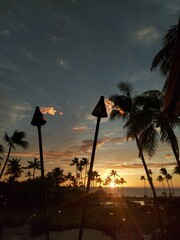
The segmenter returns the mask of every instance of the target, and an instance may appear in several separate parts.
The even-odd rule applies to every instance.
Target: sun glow
[[[115,186],[114,182],[111,182],[110,185],[111,188],[114,188]]]

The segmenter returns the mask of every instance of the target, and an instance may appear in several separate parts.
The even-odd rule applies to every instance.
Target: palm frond
[[[157,132],[154,128],[154,125],[152,124],[142,132],[139,138],[139,140],[141,147],[143,151],[147,152],[148,156],[151,157],[154,155],[158,144],[159,137]]]
[[[177,33],[177,25],[172,25],[167,31],[163,39],[163,47],[155,56],[152,62],[151,66],[151,70],[155,70],[158,66],[163,76],[167,76],[169,72],[171,67],[172,57],[174,49]]]
[[[0,144],[0,153],[3,153],[4,152],[4,148],[3,145]]]
[[[8,144],[11,140],[12,139],[8,136],[6,132],[5,131],[4,139],[3,137],[4,141],[6,141]]]
[[[125,95],[130,97],[131,96],[133,91],[133,87],[131,83],[130,82],[126,82],[122,81],[117,85],[120,91]]]
[[[11,138],[12,142],[17,145],[21,146],[22,148],[26,149],[28,146],[29,145],[27,141],[21,140],[26,137],[26,133],[22,131],[20,131],[20,132],[16,130]]]
[[[109,115],[111,122],[112,120],[121,119],[123,117],[121,113],[120,115],[120,112],[117,110],[112,110],[110,113],[110,117]]]

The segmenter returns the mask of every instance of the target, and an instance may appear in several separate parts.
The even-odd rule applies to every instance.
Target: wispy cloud
[[[15,63],[9,60],[7,61],[7,60],[0,63],[0,72],[2,68],[2,70],[10,71],[15,72],[16,72],[20,69],[18,65]]]
[[[179,0],[175,0],[171,1],[167,0],[146,0],[146,2],[151,3],[157,3],[162,5],[162,7],[164,7],[167,13],[171,15],[178,13],[179,13],[180,9],[180,7]]]
[[[0,30],[0,36],[2,37],[6,37],[4,38],[10,37],[11,33],[11,31],[7,29],[3,29],[5,30]]]
[[[22,48],[20,49],[25,56],[30,60],[36,62],[37,60],[37,58],[36,58],[34,53],[30,50],[24,47],[20,47]]]
[[[66,70],[69,70],[70,68],[68,61],[64,59],[60,59],[57,61],[57,65]]]
[[[80,132],[85,131],[89,129],[87,126],[83,125],[84,126],[75,127],[74,126],[73,131],[78,132]]]
[[[15,126],[25,119],[27,117],[27,113],[32,110],[30,103],[26,102],[19,103],[13,104],[15,103],[9,102],[8,105],[6,101],[6,103],[1,102],[1,107],[0,111],[1,119],[1,130],[6,130],[7,132],[7,128],[9,128]],[[6,112],[6,114],[3,113]]]
[[[58,36],[55,35],[51,36],[51,38],[52,42],[56,42],[54,43],[61,42],[65,42],[65,38],[61,36]]]
[[[132,36],[135,41],[140,43],[141,44],[145,45],[149,45],[156,41],[159,37],[159,34],[157,30],[152,26],[148,26],[150,27],[141,27],[141,28],[137,30],[132,33]]]

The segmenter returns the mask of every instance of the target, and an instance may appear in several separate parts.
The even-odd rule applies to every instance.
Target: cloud
[[[71,2],[75,4],[76,2],[76,0],[68,0]]]
[[[143,165],[141,164],[143,163],[123,163],[119,164],[116,162],[115,162],[112,164],[108,162],[108,164],[106,164],[108,168],[112,169],[116,169],[116,170],[120,169],[124,170],[122,169],[144,169]],[[151,169],[159,169],[163,167],[165,168],[169,167],[173,167],[177,165],[175,162],[171,162],[167,163],[152,163],[148,164],[148,168]]]
[[[16,103],[8,102],[8,105],[6,101],[5,103],[1,102],[0,116],[1,126],[1,131],[8,128],[18,125],[21,122],[27,117],[27,113],[32,110],[30,103],[26,102],[20,103]],[[6,114],[3,113],[6,112]]]
[[[34,53],[26,48],[25,47],[21,47],[21,50],[24,55],[30,60],[36,62],[37,60],[37,58],[36,58]]]
[[[172,159],[174,156],[171,154],[166,154],[165,157],[167,159]]]
[[[54,43],[59,42],[65,42],[65,39],[64,38],[60,36],[55,36],[55,35],[51,37],[52,42],[56,42]]]
[[[11,31],[7,29],[3,30],[0,30],[0,36],[7,38],[8,37],[11,35]]]
[[[70,67],[68,61],[64,59],[61,59],[57,61],[57,65],[66,70],[70,69]]]
[[[19,70],[19,66],[15,63],[11,62],[13,61],[7,60],[9,61],[6,60],[0,63],[0,72],[2,68],[2,70],[4,70],[8,71],[17,72]]]
[[[133,33],[133,38],[135,41],[140,43],[141,44],[145,45],[149,45],[156,41],[159,37],[159,33],[158,32],[154,27],[150,26],[148,27],[142,27],[134,32]]]
[[[168,13],[169,14],[173,15],[179,13],[180,11],[180,7],[179,0],[175,1],[177,0],[173,1],[168,1],[170,0],[166,1],[164,2],[163,0],[164,4],[164,8],[165,7]],[[166,5],[165,3],[166,2]],[[178,22],[178,19],[177,20]]]
[[[109,138],[109,142],[113,143],[118,144],[118,145],[123,143],[126,142],[127,142],[127,137],[123,136],[125,137],[121,137]]]
[[[84,131],[88,130],[88,127],[84,125],[83,126],[75,127],[74,126],[73,131],[78,132]]]

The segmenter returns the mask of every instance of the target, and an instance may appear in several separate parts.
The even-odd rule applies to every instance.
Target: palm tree
[[[172,180],[173,176],[172,174],[171,176],[168,172],[166,176],[167,181],[169,181],[170,179],[172,193],[172,196],[174,196],[174,189]]]
[[[80,179],[79,184],[81,187],[83,184],[83,176],[82,175],[84,167],[83,163],[80,161],[78,165],[77,170],[78,170],[77,177],[79,177],[79,181]]]
[[[178,29],[178,25],[173,25],[171,26],[170,26],[165,35],[163,39],[163,46],[161,50],[156,54],[152,62],[151,66],[151,70],[155,70],[158,66],[160,69],[161,74],[167,77],[169,74],[171,66],[172,60],[173,52],[175,45],[177,34]]]
[[[111,176],[108,175],[104,181],[104,185],[106,186],[110,186],[111,180],[112,182]]]
[[[123,179],[125,178],[120,178],[120,183],[122,187],[122,198],[124,195],[124,190],[123,189],[124,183],[126,183],[128,182]]]
[[[3,153],[4,152],[4,148],[3,145],[0,144],[0,153]]]
[[[32,179],[30,178],[34,176],[33,175],[29,170],[26,174],[25,172],[25,177],[29,178],[28,179],[28,180]]]
[[[169,192],[169,196],[171,196],[171,188],[168,181],[169,181],[167,169],[165,168],[161,168],[160,171],[160,173],[164,176],[168,186]]]
[[[89,161],[88,158],[82,158],[82,161],[81,159],[80,163],[84,168],[84,186],[86,186],[86,182],[87,172],[87,166],[89,165]]]
[[[99,187],[101,187],[101,185],[103,182],[103,181],[101,177],[98,177],[96,181],[96,182],[100,184]]]
[[[0,153],[3,153],[4,152],[4,148],[0,143]],[[2,156],[1,158],[0,156],[0,160],[3,160]],[[1,163],[0,165],[1,167]]]
[[[144,197],[148,196],[146,194],[146,180],[145,176],[141,176],[140,180],[143,180],[144,182]]]
[[[65,179],[68,180],[73,183],[73,186],[77,185],[76,184],[76,178],[70,173],[72,172],[70,172],[66,174]]]
[[[4,165],[1,171],[0,176],[0,181],[1,179],[7,164],[8,163],[11,152],[12,147],[13,148],[15,149],[15,145],[17,145],[25,149],[28,147],[28,142],[23,140],[26,136],[25,132],[21,131],[20,132],[16,130],[13,134],[12,137],[9,137],[6,132],[4,138],[4,139],[8,144],[9,148],[6,160]]]
[[[111,170],[110,175],[111,176],[113,177],[113,182],[115,185],[115,177],[118,176],[120,175],[118,175],[116,170]]]
[[[127,130],[126,135],[127,135],[127,139],[131,138],[136,140],[137,148],[138,146],[139,155],[142,161],[145,172],[153,193],[157,214],[160,230],[162,238],[163,240],[164,232],[162,226],[162,222],[159,205],[156,193],[153,182],[149,173],[149,171],[144,157],[142,145],[142,142],[139,141],[139,137],[142,132],[147,126],[148,123],[149,125],[149,120],[145,114],[145,111],[138,107],[135,96],[133,96],[133,88],[131,84],[129,83],[123,82],[118,83],[118,87],[122,95],[111,95],[109,99],[114,105],[112,110],[110,114],[110,118],[111,120],[118,119],[127,120],[124,126]],[[150,143],[148,147],[151,147]]]
[[[32,174],[34,180],[35,175],[35,171],[36,169],[39,170],[41,169],[41,162],[37,159],[39,158],[34,157],[34,161],[28,161],[29,165],[28,165],[27,169],[33,169],[33,173]]]
[[[8,177],[10,177],[12,181],[13,178],[13,181],[17,181],[15,180],[20,177],[22,172],[23,172],[23,168],[20,163],[21,159],[17,159],[13,158],[11,161],[9,158],[9,163],[7,165],[7,169],[5,173],[5,175],[11,175]]]
[[[116,178],[114,183],[116,184],[114,185],[121,186],[121,182],[119,178]],[[118,190],[118,192],[119,192],[119,191]]]
[[[164,184],[164,179],[160,174],[157,178],[157,181],[161,182],[163,187],[163,195],[166,196],[167,196],[166,190]]]
[[[64,170],[59,167],[57,167],[53,169],[51,173],[52,174],[52,178],[54,181],[54,183],[56,187],[60,187],[59,186],[63,181],[64,183],[65,177],[63,173]]]
[[[163,95],[160,91],[156,90],[151,90],[153,91],[149,91],[145,92],[141,95],[136,98],[136,104],[142,108],[146,116],[145,116],[148,121],[146,127],[143,131],[139,139],[140,142],[143,150],[147,152],[150,157],[151,157],[155,154],[158,144],[159,141],[164,142],[170,145],[172,149],[174,155],[178,166],[180,167],[179,152],[178,140],[174,132],[174,128],[177,126],[180,126],[180,119],[176,116],[169,118],[164,114],[163,109]]]
[[[178,166],[176,166],[173,171],[174,174],[176,174],[180,175],[180,167]]]
[[[93,183],[97,182],[98,177],[100,176],[98,172],[99,171],[92,171],[91,176],[92,187],[96,187],[94,186],[95,184]],[[90,172],[89,174],[89,170],[87,174],[89,177]]]
[[[79,158],[75,157],[74,158],[73,160],[72,158],[72,163],[69,165],[71,166],[75,165],[75,173],[76,179],[77,181],[78,175],[78,170],[79,162]],[[78,180],[77,183],[78,185]]]

